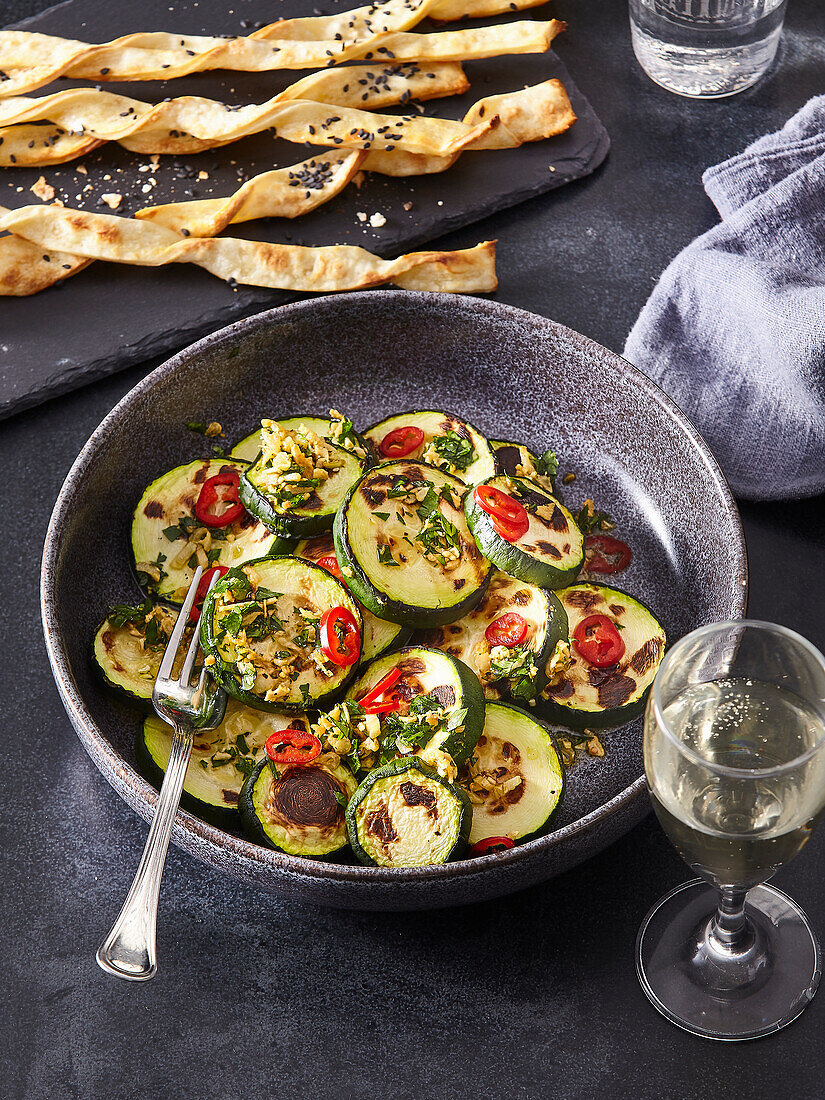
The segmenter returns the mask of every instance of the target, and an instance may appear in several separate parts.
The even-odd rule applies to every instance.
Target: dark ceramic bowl
[[[690,423],[658,388],[622,359],[586,338],[549,320],[485,300],[423,293],[381,292],[328,297],[286,306],[234,324],[180,352],[134,388],[107,417],[80,453],[58,498],[46,540],[42,576],[42,610],[50,661],[68,714],[86,750],[114,788],[146,821],[153,813],[157,793],[134,769],[133,740],[141,718],[112,699],[94,678],[89,656],[93,631],[110,604],[137,596],[129,564],[128,535],[132,510],[146,484],[168,468],[198,455],[203,444],[185,428],[186,421],[219,419],[229,439],[241,438],[260,418],[343,410],[361,427],[402,408],[443,407],[467,418],[490,437],[523,440],[538,452],[552,445],[576,479],[565,491],[575,505],[589,496],[616,518],[620,534],[632,544],[635,559],[620,584],[649,604],[663,621],[671,641],[703,623],[743,616],[746,598],[746,557],[738,514],[718,467]],[[269,851],[179,811],[171,839],[201,860],[268,890],[328,905],[367,909],[415,909],[471,902],[512,892],[557,874],[592,855],[628,831],[648,810],[641,755],[641,721],[604,736],[607,753],[602,760],[584,755],[571,771],[554,833],[503,853],[431,868],[390,870],[304,860]],[[94,530],[93,556],[87,533]]]

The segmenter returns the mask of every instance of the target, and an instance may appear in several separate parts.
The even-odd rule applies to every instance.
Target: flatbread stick
[[[379,32],[366,38],[346,39],[297,40],[247,37],[233,38],[181,37],[163,33],[132,35],[101,47],[31,32],[0,31],[0,96],[7,97],[34,91],[62,75],[96,82],[168,80],[202,71],[218,69],[258,72],[298,69],[315,69],[357,59],[410,61],[469,60],[503,55],[545,52],[565,24],[556,20],[540,22],[523,20],[498,26],[466,28],[422,34],[399,31]]]
[[[193,263],[227,281],[247,285],[304,292],[333,292],[371,287],[391,282],[405,288],[457,292],[487,292],[496,289],[495,242],[484,242],[471,249],[459,251],[430,251],[406,254],[388,262],[357,246],[335,245],[314,248],[226,238],[182,238],[172,230],[151,223],[53,206],[28,206],[0,213],[0,232],[6,230],[40,249],[40,264],[71,263],[77,258],[155,267],[176,263]],[[33,293],[37,281],[36,254],[29,253],[30,266],[19,245],[6,251],[0,248],[0,294],[21,295]]]
[[[362,166],[363,170],[393,176],[404,177],[441,172],[451,167],[461,153],[517,147],[525,143],[538,141],[563,133],[577,120],[563,84],[555,78],[518,91],[490,96],[475,103],[463,118],[466,125],[472,126],[492,116],[499,120],[496,127],[478,137],[461,151],[447,156],[419,155],[400,150],[390,152],[370,150]]]
[[[449,157],[497,125],[495,116],[470,127],[459,121],[422,116],[395,116],[277,96],[262,104],[232,106],[199,97],[185,96],[154,105],[103,91],[81,88],[37,98],[17,97],[0,102],[0,166],[42,165],[63,162],[107,141],[116,141],[130,150],[151,154],[193,152],[192,139],[198,149],[213,148],[270,128],[287,141],[332,147],[392,149]],[[51,135],[44,137],[44,128],[26,124],[44,120],[53,124]]]

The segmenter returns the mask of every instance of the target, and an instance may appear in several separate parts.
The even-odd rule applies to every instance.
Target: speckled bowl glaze
[[[50,660],[67,712],[87,752],[114,788],[146,821],[153,813],[157,792],[135,771],[133,744],[140,717],[111,698],[94,677],[89,654],[94,629],[110,604],[137,596],[127,551],[131,512],[145,485],[169,467],[198,456],[203,444],[184,427],[188,420],[219,420],[231,440],[250,432],[262,414],[274,417],[342,409],[362,427],[402,408],[441,407],[465,417],[492,438],[522,440],[538,451],[552,445],[577,480],[565,490],[574,505],[590,496],[617,519],[621,533],[633,546],[634,558],[620,585],[647,602],[664,623],[671,641],[705,622],[741,617],[746,607],[747,564],[740,521],[722,474],[692,425],[656,386],[615,354],[559,324],[513,308],[467,297],[383,291],[321,298],[266,312],[219,331],[174,356],[134,388],[105,419],[78,456],[57,501],[44,547],[41,609]],[[583,757],[569,772],[565,800],[551,835],[498,854],[431,868],[392,870],[306,860],[269,851],[179,811],[172,841],[205,862],[266,890],[325,905],[376,910],[427,908],[467,903],[508,893],[549,878],[589,857],[625,833],[647,813],[641,754],[641,721],[605,736],[606,758]],[[94,530],[94,557],[89,550],[88,531]]]

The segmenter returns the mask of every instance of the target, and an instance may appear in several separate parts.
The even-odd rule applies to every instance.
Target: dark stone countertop
[[[36,586],[40,549],[54,497],[78,449],[109,408],[152,364],[146,364],[0,424],[4,529],[0,570],[7,670],[0,896],[3,954],[0,1090],[10,1098],[225,1098],[258,1095],[406,1098],[468,1096],[589,1100],[595,1096],[693,1100],[823,1096],[819,1044],[825,1013],[825,991],[797,1023],[777,1036],[750,1045],[713,1044],[684,1035],[655,1014],[637,985],[632,961],[635,932],[649,905],[689,874],[651,818],[586,866],[519,895],[471,908],[416,914],[353,913],[306,908],[260,895],[171,850],[161,898],[159,976],[148,986],[119,985],[98,971],[93,953],[123,900],[147,831],[96,772],[72,733],[53,686],[40,633]],[[779,68],[757,88],[731,100],[701,104],[674,98],[647,81],[632,59],[623,0],[559,1],[557,14],[572,24],[558,50],[613,137],[608,162],[593,177],[462,231],[443,243],[462,246],[489,235],[500,239],[501,299],[565,322],[617,350],[661,270],[676,251],[716,220],[699,182],[701,170],[778,125],[821,88],[825,61],[819,0],[793,0]],[[750,614],[790,625],[825,647],[825,511],[823,498],[808,503],[743,507],[752,570]],[[825,934],[825,855],[820,838],[777,878]],[[3,21],[17,20],[43,6],[35,0],[4,0]]]

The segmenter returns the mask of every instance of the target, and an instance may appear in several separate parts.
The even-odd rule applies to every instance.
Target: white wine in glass
[[[688,1030],[712,1038],[745,1039],[768,1033],[795,1019],[813,996],[821,969],[818,943],[803,914],[784,894],[763,884],[804,846],[825,804],[825,658],[797,634],[770,624],[739,622],[706,626],[682,639],[664,659],[648,703],[645,725],[645,767],[653,805],[661,824],[684,860],[704,878],[679,888],[657,904],[643,924],[637,945],[637,966],[644,990],[661,1012]]]

